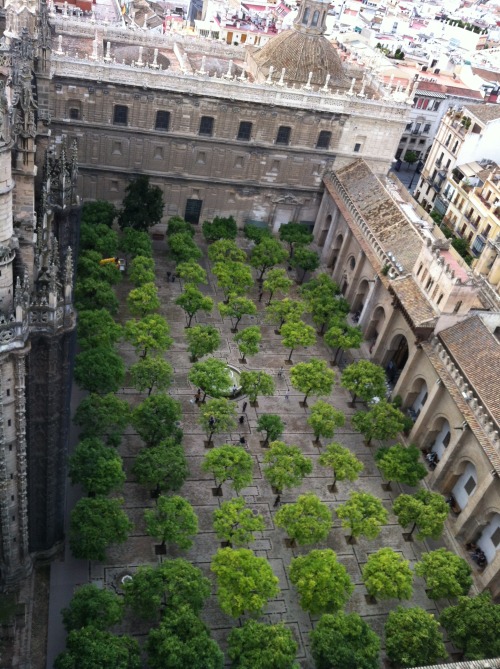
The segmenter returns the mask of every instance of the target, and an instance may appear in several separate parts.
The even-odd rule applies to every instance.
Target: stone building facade
[[[500,597],[500,344],[500,304],[488,310],[489,299],[472,273],[436,227],[424,220],[410,221],[407,206],[388,182],[376,177],[364,161],[360,160],[325,176],[325,190],[314,230],[315,239],[321,250],[323,261],[351,304],[365,335],[364,355],[385,368],[393,396],[400,395],[403,408],[415,421],[408,440],[418,444],[423,451],[436,453],[438,464],[427,478],[429,486],[449,498],[452,509],[448,526],[460,554],[470,560],[467,544],[477,544],[487,556],[487,566],[481,571],[474,569],[479,589],[489,588],[496,599]]]

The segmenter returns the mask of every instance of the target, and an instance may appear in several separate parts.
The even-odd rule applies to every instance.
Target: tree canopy
[[[290,369],[290,382],[295,389],[305,393],[304,402],[306,402],[309,395],[322,396],[330,394],[332,390],[335,378],[334,371],[328,368],[326,361],[313,358],[308,362],[300,362]]]
[[[119,490],[123,487],[126,477],[123,467],[122,459],[115,449],[106,445],[99,439],[95,437],[90,437],[79,442],[69,460],[69,476],[72,484],[81,484],[84,489],[90,496],[101,495],[106,495],[114,490]]]
[[[111,228],[113,224],[114,220],[117,215],[117,211],[114,205],[108,201],[100,200],[90,201],[84,203],[82,209],[81,223],[93,225],[102,224]]]
[[[126,228],[122,234],[120,242],[120,247],[123,252],[128,254],[133,257],[139,256],[152,257],[152,244],[149,233],[131,228]]]
[[[347,614],[339,610],[335,615],[328,613],[322,616],[315,628],[310,634],[312,655],[317,669],[379,669],[380,639],[366,622],[356,613]]]
[[[141,665],[139,646],[137,641],[127,636],[117,636],[109,632],[96,629],[92,626],[73,630],[68,634],[66,641],[66,650],[56,657],[54,664],[54,669],[100,669],[104,667],[108,669],[140,669]]]
[[[493,603],[490,592],[486,591],[474,597],[459,596],[457,605],[446,608],[440,616],[440,623],[446,630],[450,640],[464,655],[465,660],[476,660],[500,657],[500,637],[498,633],[500,626],[500,605]]]
[[[380,599],[396,598],[401,600],[411,598],[413,593],[413,574],[409,565],[409,561],[404,559],[402,555],[391,548],[387,547],[381,549],[374,553],[368,555],[368,559],[362,570],[363,578],[366,587],[369,594],[374,597]]]
[[[359,349],[363,340],[363,334],[359,326],[349,326],[346,324],[342,326],[337,325],[333,325],[327,329],[324,336],[324,340],[327,345],[335,351],[333,361],[335,363],[337,359],[339,352],[351,349]]]
[[[203,254],[200,248],[197,246],[189,232],[186,231],[173,234],[168,238],[168,244],[169,254],[176,263],[180,263],[195,262],[201,259]]]
[[[158,289],[152,281],[151,283],[145,283],[138,287],[131,290],[127,298],[127,305],[131,315],[139,318],[143,318],[158,310],[160,306],[160,302],[158,296]]]
[[[259,371],[242,371],[240,375],[240,383],[242,392],[248,395],[249,400],[253,403],[256,402],[259,395],[264,396],[270,396],[274,394],[275,386],[273,378],[267,373]]]
[[[195,363],[191,368],[188,374],[189,381],[195,386],[201,388],[204,394],[202,401],[204,401],[207,394],[215,398],[219,398],[229,393],[232,385],[230,371],[227,363],[215,358],[207,358],[206,360]]]
[[[273,414],[262,414],[258,417],[257,424],[257,432],[265,432],[265,436],[264,445],[267,446],[270,441],[275,441],[281,437],[285,426],[280,416]]]
[[[117,446],[120,442],[122,435],[130,420],[130,411],[129,404],[112,393],[101,395],[92,392],[84,398],[77,407],[73,420],[76,425],[81,428],[81,437],[99,437],[109,445]]]
[[[299,346],[306,347],[314,345],[316,341],[316,334],[313,327],[309,326],[301,320],[285,322],[281,328],[282,344],[286,347],[291,349],[289,354],[288,361],[291,361],[293,351]]]
[[[454,553],[444,548],[440,548],[423,554],[420,561],[415,566],[415,573],[419,576],[424,578],[426,583],[428,596],[432,599],[450,598],[467,595],[473,582],[470,565],[462,558]]]
[[[267,303],[268,307],[271,303],[273,296],[277,293],[283,295],[287,294],[293,284],[293,280],[289,279],[285,269],[278,268],[268,270],[265,280],[264,280],[262,285],[264,290],[269,292],[269,298]]]
[[[312,472],[312,464],[311,460],[303,455],[301,449],[296,446],[289,446],[280,441],[275,441],[270,444],[270,448],[264,457],[264,476],[272,486],[277,490],[277,496],[276,503],[279,502],[280,494],[287,488],[297,487],[301,483],[304,476]]]
[[[228,635],[228,654],[233,669],[297,669],[298,666],[295,661],[298,646],[290,629],[282,623],[272,625],[258,622],[254,620],[249,620],[241,627],[234,627]]]
[[[152,226],[160,223],[163,215],[164,205],[162,192],[159,187],[150,185],[149,177],[145,175],[140,175],[130,182],[126,188],[126,194],[122,203],[124,208],[119,212],[118,221],[121,229],[130,227],[140,231],[145,231]]]
[[[265,311],[265,318],[266,322],[274,324],[281,328],[285,322],[300,321],[301,317],[306,309],[306,306],[304,302],[285,297],[284,299],[268,305]]]
[[[78,337],[78,341],[81,350],[88,350],[101,347],[113,347],[121,338],[123,334],[122,326],[115,322],[108,310],[104,309],[96,309],[94,310],[82,310],[78,315],[78,323],[77,327]]]
[[[213,526],[218,538],[228,542],[230,546],[236,545],[238,546],[247,545],[254,540],[254,533],[263,531],[265,528],[265,522],[261,514],[255,512],[251,509],[247,507],[243,498],[238,497],[222,503],[220,507],[215,509],[213,513]]]
[[[364,468],[363,463],[347,448],[336,442],[328,444],[319,458],[320,466],[328,467],[332,470],[334,479],[332,484],[334,487],[337,480],[342,481],[346,480],[351,482],[356,480],[359,474]]]
[[[230,317],[233,321],[233,330],[236,331],[241,320],[246,315],[255,315],[257,312],[257,308],[252,300],[241,296],[235,296],[231,295],[227,303],[219,303],[218,305],[219,311],[222,317]]]
[[[129,368],[129,372],[132,386],[140,392],[148,391],[148,396],[152,394],[153,389],[160,391],[165,391],[170,387],[173,377],[173,368],[167,361],[162,358],[154,356],[149,356],[139,360]]]
[[[343,371],[341,377],[341,385],[352,393],[353,404],[358,397],[367,402],[371,401],[375,397],[384,398],[386,394],[386,379],[384,369],[378,365],[365,360],[361,360],[347,366]]]
[[[144,510],[144,515],[147,533],[161,542],[162,547],[167,543],[175,544],[182,549],[189,549],[192,545],[192,539],[198,532],[198,518],[191,505],[187,500],[179,496],[166,497],[161,495],[157,500],[156,508]]]
[[[420,460],[421,456],[421,452],[414,444],[407,447],[401,444],[396,444],[390,447],[383,447],[378,450],[375,455],[375,461],[382,474],[387,481],[394,481],[402,483],[409,486],[416,486],[420,480],[424,478],[427,474],[427,469]]]
[[[299,246],[295,248],[293,257],[290,260],[290,264],[295,268],[302,271],[302,275],[300,276],[299,283],[302,284],[308,271],[312,272],[318,268],[320,263],[320,259],[317,252],[304,246]]]
[[[76,356],[74,374],[75,381],[79,387],[92,393],[106,394],[116,392],[123,384],[125,376],[125,367],[122,359],[113,349],[102,346],[83,351]]]
[[[193,260],[192,259],[185,262],[178,263],[176,267],[176,271],[179,278],[190,284],[206,284],[208,280],[206,272],[203,267]]]
[[[263,238],[259,244],[254,247],[250,255],[249,263],[253,267],[257,269],[260,273],[258,277],[258,281],[263,281],[265,273],[274,266],[283,262],[287,258],[287,253],[280,243],[275,238]]]
[[[175,429],[176,423],[181,419],[181,407],[179,402],[168,395],[164,393],[157,393],[147,398],[132,410],[131,423],[139,435],[145,442],[149,446],[156,445],[163,440],[175,434]]]
[[[209,297],[204,295],[194,284],[188,283],[185,287],[183,292],[180,296],[176,298],[175,303],[184,310],[188,317],[187,327],[190,328],[193,318],[198,311],[211,312],[213,308],[213,300]]]
[[[234,339],[237,344],[239,350],[242,357],[242,361],[246,363],[246,355],[256,355],[259,351],[262,335],[259,326],[250,326],[245,328],[235,335]]]
[[[129,277],[130,280],[136,287],[148,283],[154,282],[155,278],[155,264],[153,258],[145,256],[135,256],[130,264]]]
[[[158,314],[149,314],[139,320],[133,319],[129,320],[125,323],[124,330],[125,339],[132,345],[135,350],[136,354],[144,358],[150,353],[156,354],[165,352],[172,346],[173,340],[170,336],[170,328],[165,318]]]
[[[413,667],[437,664],[441,660],[447,657],[442,635],[434,615],[419,607],[409,608],[398,607],[390,612],[385,626],[386,646],[386,652],[389,659],[401,667]]]
[[[394,502],[393,506],[393,510],[398,519],[399,524],[403,527],[413,524],[409,534],[412,535],[417,526],[418,530],[416,535],[417,539],[422,540],[428,537],[436,539],[441,535],[444,527],[444,523],[449,513],[449,507],[444,497],[440,494],[431,492],[426,489],[421,489],[413,495],[403,494],[399,495]]]
[[[342,411],[319,399],[311,408],[311,413],[307,420],[308,423],[312,428],[318,444],[320,437],[333,438],[335,431],[338,427],[342,427],[345,423],[345,416]]]
[[[169,440],[161,441],[158,445],[141,449],[135,460],[132,471],[138,482],[143,485],[153,489],[156,496],[165,491],[178,491],[182,486],[189,473],[189,470],[183,447],[179,444],[173,443]]]
[[[226,300],[231,296],[242,296],[252,287],[254,280],[250,269],[245,263],[226,260],[215,263],[212,269],[213,274],[216,276],[218,284],[222,291]]]
[[[296,541],[300,545],[307,545],[321,542],[326,539],[331,529],[333,522],[331,511],[326,504],[322,502],[317,496],[312,493],[308,493],[298,497],[295,503],[286,504],[276,513],[274,521],[277,527],[281,527],[285,530],[292,541]]]
[[[215,574],[217,582],[217,594],[220,606],[223,611],[235,619],[245,613],[260,613],[270,599],[274,598],[279,593],[278,578],[274,575],[270,565],[265,558],[255,556],[251,550],[241,549],[224,548],[218,550],[212,560],[211,571]]]
[[[251,455],[239,446],[227,444],[208,451],[202,463],[202,470],[213,474],[215,481],[220,491],[223,483],[230,480],[233,488],[237,493],[252,482],[253,470],[253,460]]]
[[[195,361],[204,356],[214,352],[220,346],[221,338],[218,329],[211,325],[195,325],[187,330],[186,337],[188,344],[188,349],[193,361]]]
[[[244,263],[247,257],[245,251],[239,248],[234,240],[230,239],[219,239],[211,244],[208,249],[208,256],[211,263],[213,264],[226,261]]]
[[[166,234],[168,238],[177,233],[182,232],[187,232],[191,237],[195,237],[195,230],[192,224],[189,223],[179,216],[173,216],[168,220],[167,225],[167,229]]]
[[[79,587],[75,592],[67,608],[62,609],[63,624],[67,632],[85,627],[92,627],[98,630],[105,630],[120,622],[123,617],[123,600],[116,594],[106,589],[100,588],[93,584],[86,584]]]
[[[123,500],[118,498],[94,497],[96,498],[82,498],[76,504],[71,513],[70,522],[69,542],[73,555],[77,558],[104,561],[106,557],[106,548],[113,543],[123,543],[127,540],[129,532],[133,526],[128,517],[122,509]]]
[[[403,429],[405,425],[405,415],[392,404],[383,399],[372,406],[368,412],[361,411],[356,413],[352,418],[352,424],[355,430],[359,431],[364,435],[368,445],[375,439],[381,441],[396,437]]]
[[[337,516],[341,519],[343,528],[351,530],[351,537],[355,538],[360,536],[364,536],[368,539],[374,539],[379,535],[381,528],[388,521],[388,513],[379,499],[371,494],[363,493],[353,492],[347,501],[336,509]]]
[[[289,254],[290,258],[293,257],[294,251],[297,246],[310,244],[313,240],[313,236],[305,225],[295,222],[290,222],[287,224],[281,225],[279,232],[279,236],[280,240],[286,242],[289,247]]]
[[[235,220],[232,216],[228,217],[220,217],[216,216],[212,221],[205,221],[202,226],[202,231],[207,242],[211,243],[221,239],[229,239],[234,240],[237,236],[237,225]]]
[[[113,315],[117,313],[119,305],[118,299],[112,287],[108,282],[91,277],[80,279],[76,282],[74,297],[75,306],[79,312],[86,310],[104,309],[108,311]]]
[[[210,400],[204,405],[200,407],[199,423],[205,431],[208,437],[210,443],[213,435],[232,431],[236,426],[236,418],[237,406],[232,402],[225,398],[216,398]]]

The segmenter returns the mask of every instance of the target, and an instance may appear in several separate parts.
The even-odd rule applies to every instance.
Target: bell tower
[[[293,24],[293,28],[297,31],[307,35],[323,35],[326,29],[326,17],[330,2],[321,0],[305,0],[300,6],[298,14]]]

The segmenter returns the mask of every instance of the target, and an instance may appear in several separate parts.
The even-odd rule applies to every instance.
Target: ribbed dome
[[[323,35],[312,35],[292,29],[281,33],[272,39],[263,47],[252,54],[253,58],[259,70],[267,71],[273,65],[275,76],[280,77],[282,68],[286,68],[285,79],[286,83],[307,83],[311,71],[313,75],[311,80],[312,84],[321,86],[325,84],[327,73],[331,76],[331,84],[346,85],[346,80],[341,61],[335,49]]]

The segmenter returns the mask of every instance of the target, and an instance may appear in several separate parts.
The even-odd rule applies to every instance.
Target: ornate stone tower
[[[47,150],[43,170],[37,170],[35,155],[48,137],[48,87],[42,84],[49,71],[50,35],[44,1],[39,12],[30,2],[14,2],[5,3],[6,27],[0,49],[0,588],[14,588],[30,572],[34,557],[51,555],[63,537],[64,483],[75,317],[72,305],[73,281],[73,252],[78,236],[79,210],[76,192],[76,148],[69,157],[63,143],[58,154]],[[40,194],[35,198],[35,180]]]

